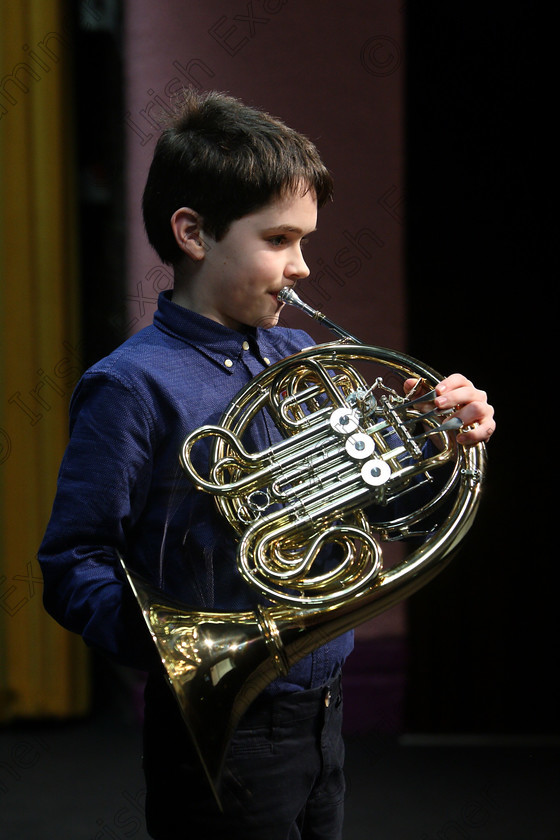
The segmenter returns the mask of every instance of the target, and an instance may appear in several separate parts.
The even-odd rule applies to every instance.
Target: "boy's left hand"
[[[459,417],[464,427],[457,436],[457,441],[464,445],[474,445],[480,442],[487,442],[495,430],[494,409],[488,402],[486,393],[478,389],[465,377],[461,374],[453,374],[436,385],[435,390],[437,395],[434,401],[436,407],[443,411],[454,408],[453,414],[448,415]],[[404,383],[405,391],[409,391],[417,380],[408,380]]]

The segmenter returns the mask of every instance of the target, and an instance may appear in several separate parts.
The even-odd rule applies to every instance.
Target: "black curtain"
[[[407,729],[434,732],[558,732],[558,637],[556,577],[554,415],[555,368],[554,364],[555,298],[551,252],[555,238],[554,221],[553,155],[549,146],[552,104],[551,59],[545,21],[537,8],[516,4],[467,7],[460,3],[410,3],[407,12],[408,63],[407,80],[407,263],[410,351],[446,374],[458,369],[488,391],[500,426],[489,446],[489,470],[480,513],[457,558],[437,580],[409,600],[410,660]]]
[[[75,100],[78,159],[77,163],[80,192],[80,226],[83,356],[85,367],[89,366],[111,351],[127,337],[125,257],[126,229],[125,185],[125,120],[122,3],[116,1],[101,5],[82,3],[73,8],[76,47],[75,56]]]

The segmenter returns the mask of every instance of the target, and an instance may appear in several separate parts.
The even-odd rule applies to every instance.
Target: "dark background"
[[[489,472],[481,510],[456,562],[409,602],[411,655],[408,728],[430,731],[507,732],[558,732],[558,641],[554,480],[546,452],[553,446],[545,395],[554,387],[550,369],[555,303],[551,285],[553,200],[551,184],[549,46],[538,11],[521,4],[488,4],[476,13],[453,4],[423,3],[408,6],[408,206],[407,273],[410,351],[421,358],[446,360],[447,372],[463,368],[468,346],[468,370],[474,381],[487,389],[496,411],[498,429],[489,446]]]

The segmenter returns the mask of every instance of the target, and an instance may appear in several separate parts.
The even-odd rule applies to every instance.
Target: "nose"
[[[300,246],[298,246],[291,255],[289,261],[287,262],[284,274],[289,279],[304,279],[309,276],[310,270],[306,263]]]

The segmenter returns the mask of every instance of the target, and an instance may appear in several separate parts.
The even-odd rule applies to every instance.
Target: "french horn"
[[[268,367],[238,393],[216,426],[205,425],[188,435],[179,454],[182,467],[199,491],[210,493],[237,536],[237,562],[240,573],[258,595],[259,605],[253,612],[204,612],[170,600],[123,564],[218,804],[220,779],[229,741],[243,713],[270,682],[318,647],[369,620],[416,592],[446,566],[475,520],[487,462],[484,444],[464,448],[455,438],[462,421],[434,408],[435,385],[444,377],[411,356],[380,347],[366,345],[285,288],[278,298],[299,308],[338,334],[338,340],[305,349]],[[283,438],[264,452],[249,452],[243,444],[247,430],[262,411],[268,413]],[[213,439],[209,473],[201,476],[193,465],[192,453],[199,441]],[[408,538],[412,545],[394,565],[384,569],[384,544]],[[402,382],[414,378],[418,385],[405,395]]]

